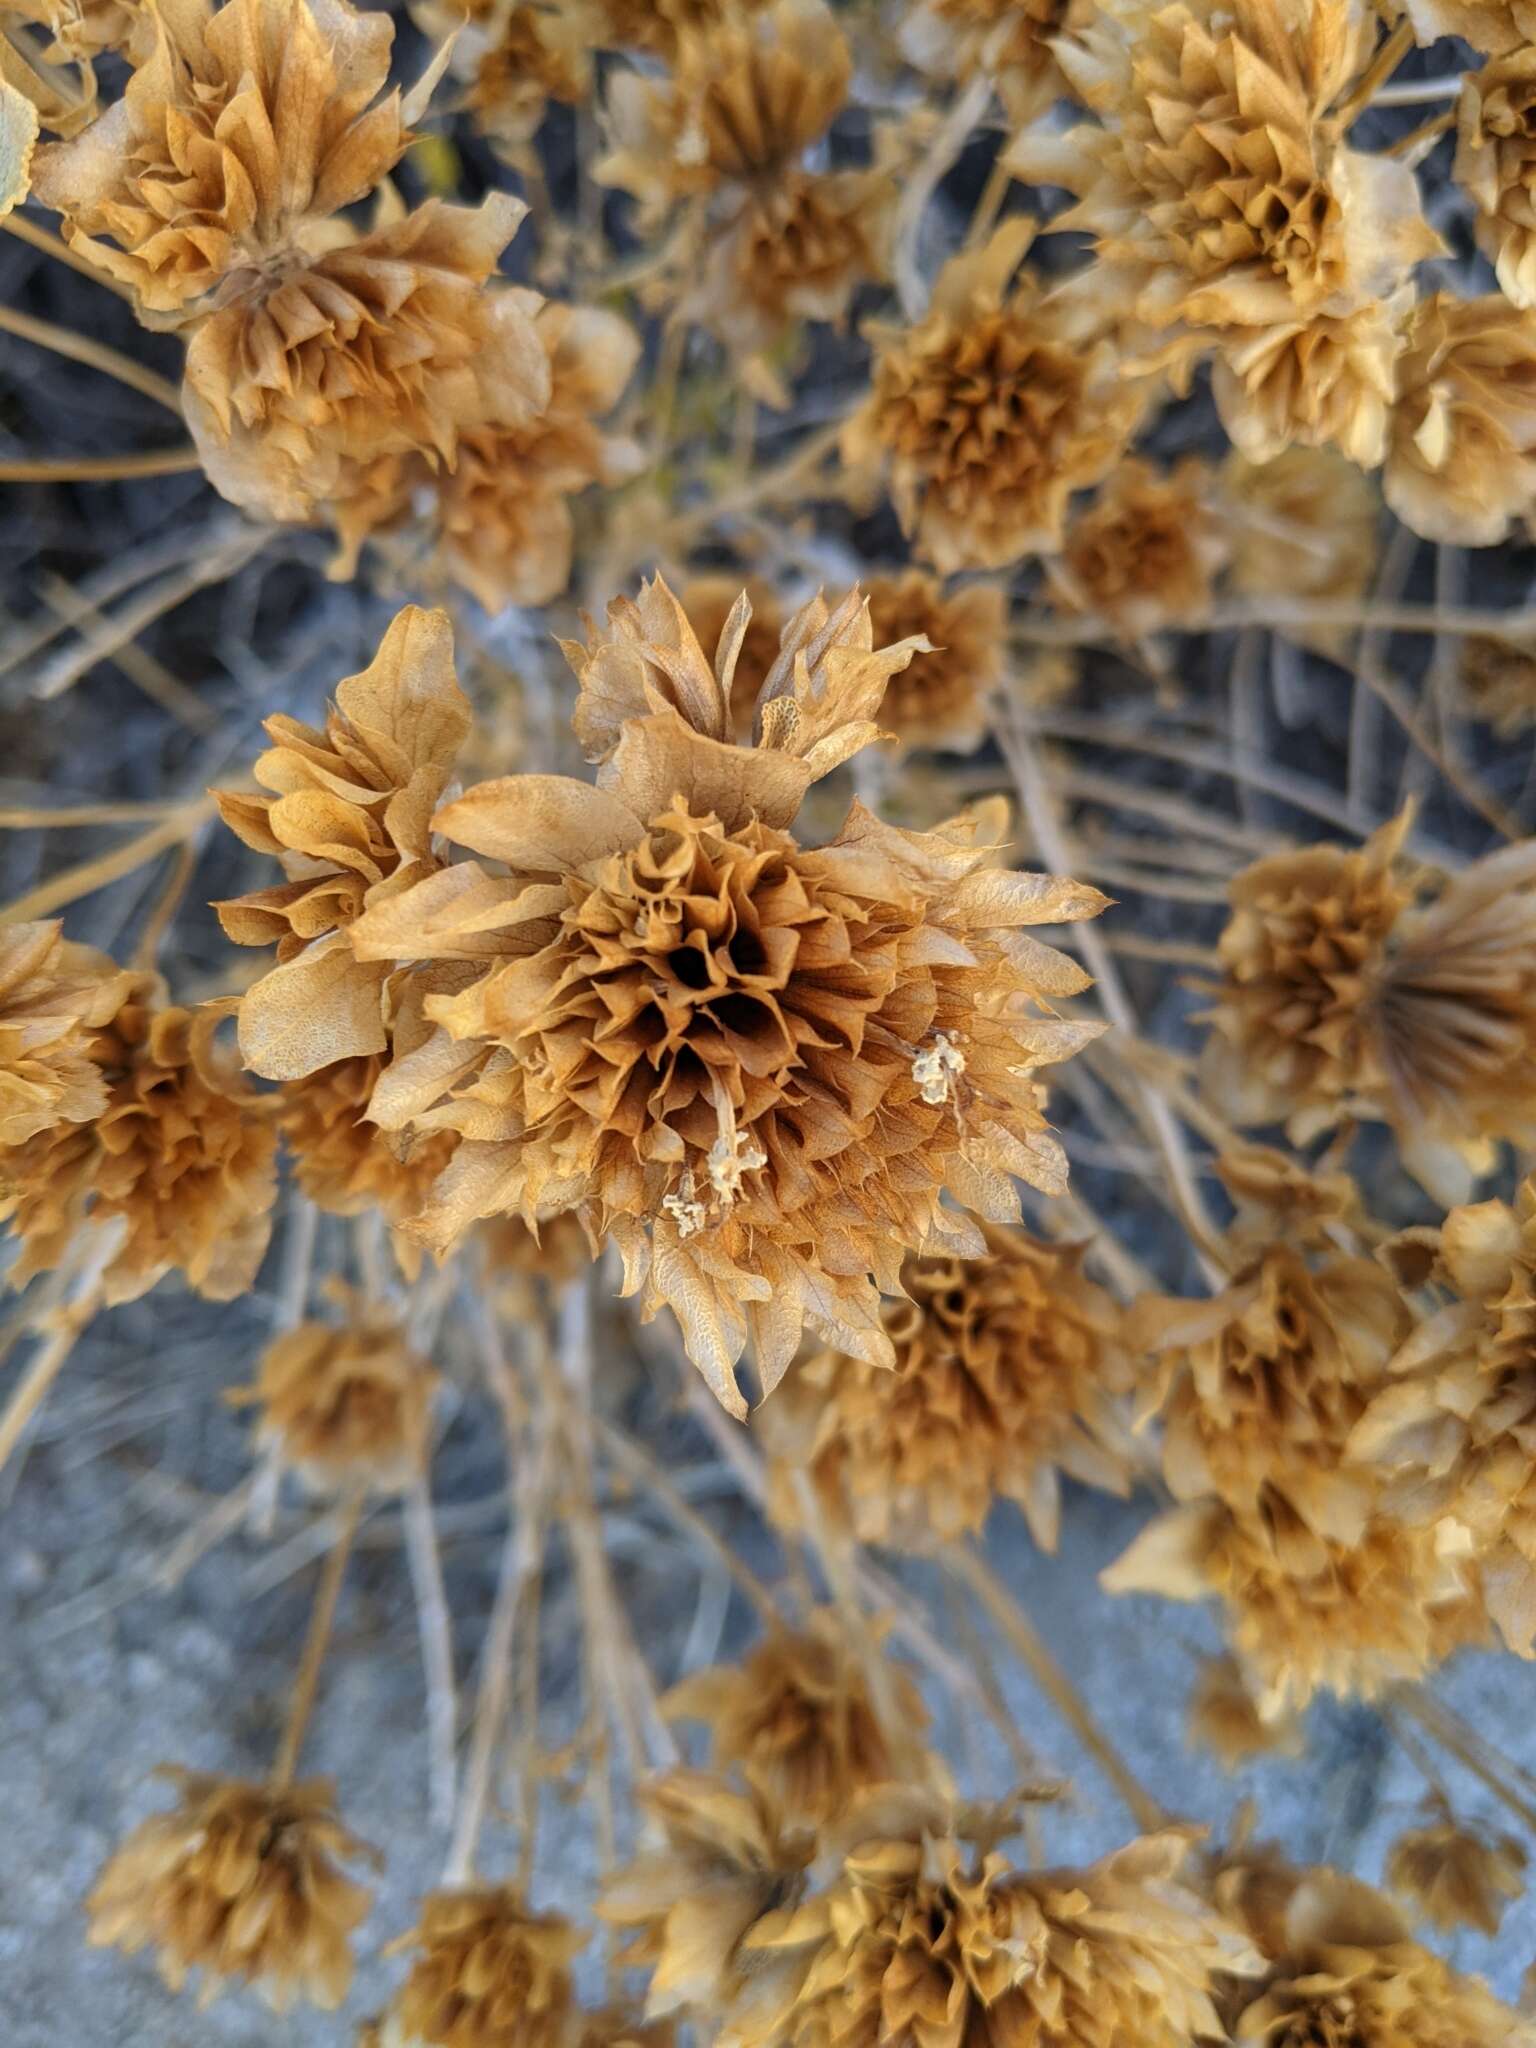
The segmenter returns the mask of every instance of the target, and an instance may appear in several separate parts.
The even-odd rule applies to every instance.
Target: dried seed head
[[[1468,1926],[1493,1939],[1508,1904],[1524,1895],[1527,1854],[1517,1839],[1507,1834],[1485,1835],[1459,1824],[1443,1803],[1424,1825],[1407,1830],[1393,1841],[1388,1853],[1386,1880],[1392,1890],[1407,1899],[1422,1918],[1448,1934]]]
[[[664,1701],[669,1717],[704,1721],[710,1728],[714,1762],[723,1770],[738,1767],[790,1821],[819,1825],[842,1815],[857,1792],[898,1775],[893,1751],[863,1663],[848,1644],[846,1627],[831,1610],[817,1610],[801,1631],[775,1630],[740,1662],[693,1674],[673,1688]],[[904,1673],[887,1672],[891,1703],[901,1718],[903,1738],[918,1733],[928,1720],[920,1696]]]
[[[368,1311],[359,1299],[347,1300],[343,1291],[342,1305],[351,1309],[345,1326],[306,1322],[276,1339],[263,1354],[254,1383],[228,1398],[258,1408],[257,1436],[315,1485],[328,1489],[366,1485],[390,1491],[409,1485],[422,1469],[429,1411],[437,1379],[427,1362],[409,1348],[397,1323],[385,1311]]]
[[[134,1953],[150,1945],[164,1981],[179,1991],[192,1971],[203,1971],[202,2003],[214,1996],[229,1977],[249,1982],[280,2012],[297,1997],[331,2010],[344,1998],[354,1970],[348,1938],[370,1909],[370,1894],[341,1874],[337,1864],[371,1854],[339,1821],[332,1784],[316,1779],[277,1788],[167,1767],[162,1773],[179,1787],[179,1806],[142,1822],[108,1861],[89,1899],[90,1941]]]
[[[565,2048],[575,2012],[569,1965],[586,1938],[558,1916],[531,1914],[510,1886],[481,1885],[434,1892],[423,1900],[418,1924],[388,1951],[414,1950],[415,1960],[385,2022],[385,2039],[404,2048],[500,2048],[512,2038],[529,2048]]]
[[[276,1134],[263,1102],[246,1089],[233,1061],[214,1044],[218,1010],[154,1009],[141,998],[126,1002],[91,1044],[107,1102],[93,1119],[40,1132],[6,1157],[3,1209],[23,1247],[10,1275],[14,1284],[57,1265],[87,1232],[104,1247],[103,1290],[108,1302],[134,1300],[173,1270],[209,1300],[232,1300],[251,1286],[267,1244],[275,1191]]]
[[[980,1528],[998,1494],[1019,1501],[1040,1544],[1054,1548],[1058,1530],[1061,1473],[1120,1493],[1126,1490],[1135,1454],[1118,1404],[1128,1385],[1127,1360],[1119,1341],[1119,1314],[1109,1297],[1083,1276],[1079,1252],[1045,1246],[1021,1233],[993,1227],[980,1258],[921,1257],[908,1260],[900,1275],[905,1296],[885,1306],[884,1322],[894,1348],[895,1370],[825,1352],[799,1365],[758,1420],[775,1459],[774,1510],[793,1527],[802,1519],[793,1476],[805,1472],[834,1527],[850,1525],[863,1540],[918,1546]]]

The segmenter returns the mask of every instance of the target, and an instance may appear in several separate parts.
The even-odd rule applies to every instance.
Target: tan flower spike
[[[178,1786],[179,1807],[142,1822],[105,1865],[88,1902],[91,1943],[133,1952],[153,1946],[162,1978],[179,1991],[192,1971],[204,1972],[201,2002],[207,2003],[230,1977],[252,1982],[275,2009],[285,2011],[296,1995],[329,2011],[342,2002],[354,1972],[348,1938],[370,1910],[370,1894],[344,1876],[337,1864],[371,1854],[344,1826],[336,1814],[334,1786],[318,1779],[278,1788],[166,1767],[162,1772]]]
[[[1045,1128],[1034,1069],[1072,1053],[1097,1027],[1057,1019],[1048,1004],[1085,986],[1081,971],[1020,928],[1096,915],[1105,899],[1072,881],[990,870],[974,816],[922,835],[891,829],[856,804],[834,843],[806,849],[789,830],[807,788],[873,738],[885,683],[918,649],[874,649],[868,608],[854,592],[833,610],[817,598],[791,621],[758,703],[755,747],[731,744],[732,668],[749,613],[738,605],[711,664],[672,594],[658,581],[567,650],[581,685],[575,728],[599,768],[596,787],[558,776],[520,776],[478,786],[437,813],[436,830],[506,873],[466,860],[373,900],[347,933],[360,961],[457,977],[424,985],[421,1034],[379,1083],[372,1114],[388,1130],[458,1129],[463,1141],[417,1226],[441,1250],[481,1216],[519,1212],[527,1222],[576,1208],[625,1252],[628,1290],[677,1312],[691,1355],[728,1407],[744,1408],[732,1374],[750,1333],[766,1389],[784,1372],[806,1321],[848,1352],[876,1361],[893,1356],[878,1304],[897,1285],[901,1254],[932,1240],[964,1253],[985,1248],[976,1226],[941,1202],[943,1192],[999,1222],[1018,1214],[1012,1174],[1049,1190],[1063,1185],[1062,1153]]]

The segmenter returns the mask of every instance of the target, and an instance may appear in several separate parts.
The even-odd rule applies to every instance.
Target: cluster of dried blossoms
[[[0,213],[26,190],[59,214],[66,248],[186,345],[182,408],[209,480],[259,519],[331,529],[337,577],[471,595],[486,613],[633,588],[562,638],[585,777],[476,734],[447,614],[407,605],[315,724],[275,710],[249,786],[217,793],[222,819],[267,871],[216,909],[226,937],[260,957],[235,994],[196,1007],[35,920],[0,927],[0,1205],[19,1247],[9,1277],[48,1290],[39,1372],[0,1418],[0,1463],[81,1325],[172,1275],[220,1302],[250,1292],[266,1246],[280,1163],[352,1262],[318,1314],[301,1286],[241,1389],[261,1475],[292,1474],[338,1530],[281,1751],[266,1779],[179,1774],[179,1803],[130,1834],[91,1895],[92,1939],[156,1953],[163,1974],[337,2004],[368,1902],[330,1784],[293,1773],[353,1529],[382,1499],[420,1563],[438,1409],[461,1360],[443,1305],[466,1301],[517,1457],[509,1618],[527,1622],[540,1522],[563,1520],[585,1602],[587,1677],[635,1757],[675,1758],[674,1728],[708,1727],[708,1768],[666,1770],[641,1791],[652,1840],[600,1905],[648,1983],[643,2007],[585,2008],[574,1975],[585,1932],[514,1884],[475,1874],[511,1674],[497,1601],[446,1880],[422,1901],[398,1995],[359,2038],[377,2048],[668,2048],[678,2022],[739,2048],[1114,2048],[1228,2041],[1355,2048],[1518,2048],[1529,2030],[1355,1882],[1158,1825],[1087,1868],[1034,1868],[1007,1854],[1017,1806],[970,1807],[922,1745],[928,1706],[885,1652],[889,1583],[864,1547],[923,1556],[1031,1640],[972,1548],[1002,1500],[1054,1551],[1067,1481],[1123,1497],[1155,1469],[1168,1497],[1103,1583],[1221,1605],[1227,1648],[1201,1668],[1191,1726],[1226,1763],[1303,1747],[1302,1709],[1322,1689],[1407,1712],[1414,1684],[1463,1645],[1536,1653],[1536,1181],[1536,859],[1527,840],[1457,866],[1400,815],[1360,845],[1274,850],[1236,875],[1203,998],[1204,1051],[1174,1085],[1235,1213],[1208,1230],[1178,1144],[1148,1116],[1209,1289],[1162,1294],[1064,1193],[1053,1069],[1100,1032],[1074,1005],[1112,948],[1084,932],[1069,958],[1029,929],[1097,918],[1097,889],[1016,866],[996,755],[1015,771],[1039,859],[1053,836],[1013,722],[1072,686],[1068,667],[1015,668],[1027,639],[1110,643],[1177,701],[1168,639],[1282,602],[1292,645],[1356,669],[1387,506],[1414,535],[1479,547],[1536,524],[1536,10],[1452,0],[922,0],[902,11],[800,0],[415,0],[436,57],[414,91],[389,89],[393,21],[340,0],[39,0],[0,8]],[[562,1319],[606,1253],[645,1323],[666,1309],[718,1403],[744,1419],[743,1361],[766,1397],[750,1446],[711,1409],[781,1536],[821,1577],[789,1606],[728,1560],[771,1623],[752,1652],[654,1693],[598,1553],[594,1437],[614,1445],[613,1390]],[[1428,1814],[1393,1845],[1387,1879],[1431,1925],[1495,1931],[1525,1869],[1520,1840],[1464,1825],[1433,1778]],[[1379,89],[1409,46],[1454,35],[1478,54],[1423,135],[1369,148]],[[1529,640],[1463,637],[1462,700],[1506,736],[1536,719]],[[1451,291],[1417,169],[1439,137],[1496,291]],[[434,93],[520,177],[529,202],[492,190],[421,126]],[[935,195],[982,140],[993,168],[969,227],[934,241]],[[892,538],[846,598],[806,594],[888,501]],[[1410,1228],[1349,1149],[1369,1126],[1434,1216]],[[1023,1744],[984,1657],[966,1645],[960,1695]],[[1205,377],[1228,449],[1183,454]],[[636,1471],[686,1531],[702,1519],[630,1445]],[[576,141],[575,226],[560,216],[563,137]],[[454,1778],[453,1645],[442,1739]]]
[[[400,614],[369,672],[342,685],[324,735],[274,719],[257,775],[276,797],[223,796],[224,817],[250,845],[290,861],[295,879],[220,906],[226,932],[241,944],[277,942],[278,962],[240,1001],[240,1047],[251,1070],[293,1088],[343,1072],[372,1083],[358,1110],[372,1145],[401,1147],[405,1174],[434,1146],[447,1156],[406,1227],[442,1256],[482,1219],[515,1216],[531,1229],[570,1211],[623,1256],[626,1292],[676,1313],[688,1352],[727,1407],[746,1413],[733,1374],[750,1334],[763,1391],[772,1391],[810,1328],[876,1367],[895,1361],[880,1298],[902,1291],[902,1256],[943,1245],[962,1258],[988,1249],[967,1208],[996,1225],[1019,1216],[1013,1175],[1049,1192],[1066,1182],[1035,1074],[1096,1035],[1052,1007],[1088,983],[1076,964],[1030,936],[1028,927],[1096,916],[1105,901],[1093,888],[998,867],[978,813],[923,834],[892,829],[856,802],[832,842],[806,846],[790,830],[809,788],[876,738],[884,687],[927,643],[874,647],[869,604],[855,590],[833,608],[817,598],[792,617],[758,693],[750,745],[734,740],[733,669],[751,617],[743,597],[709,658],[672,591],[658,578],[565,650],[580,685],[573,722],[597,779],[525,774],[479,784],[438,805],[466,726],[442,615]]]

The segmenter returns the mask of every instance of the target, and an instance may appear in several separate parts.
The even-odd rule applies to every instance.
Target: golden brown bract
[[[1355,1433],[1353,1450],[1400,1484],[1406,1511],[1430,1523],[1451,1514],[1470,1530],[1482,1571],[1487,1608],[1511,1649],[1528,1657],[1536,1646],[1536,1182],[1525,1180],[1513,1206],[1495,1200],[1452,1209],[1440,1230],[1434,1275],[1443,1304],[1419,1326],[1394,1359],[1395,1382],[1381,1391]]]
[[[344,0],[234,0],[216,9],[211,0],[183,0],[156,11],[152,40],[141,50],[123,97],[78,138],[40,151],[35,179],[38,195],[64,215],[64,236],[78,252],[133,289],[145,309],[174,315],[193,307],[240,269],[291,257],[330,215],[368,194],[391,169],[409,143],[409,110],[395,93],[379,98],[387,77],[393,25],[384,12],[357,12]]]
[[[1529,320],[1499,293],[1464,300],[1440,292],[1422,301],[1416,309],[1398,368],[1398,391],[1383,479],[1385,500],[1404,523],[1427,538],[1459,545],[1485,546],[1497,543],[1536,497],[1536,343]]]
[[[775,1455],[775,1511],[794,1526],[803,1518],[794,1475],[804,1473],[824,1514],[867,1541],[918,1548],[980,1529],[999,1495],[1018,1501],[1043,1548],[1056,1547],[1062,1475],[1121,1494],[1127,1492],[1135,1455],[1120,1404],[1130,1385],[1116,1305],[1081,1272],[1081,1248],[1051,1248],[1018,1231],[989,1227],[982,1256],[909,1258],[901,1272],[903,1296],[885,1306],[884,1321],[894,1349],[894,1369],[828,1350],[800,1364],[759,1422]]]
[[[468,1885],[433,1892],[423,1900],[417,1926],[391,1946],[390,1952],[416,1951],[410,1972],[393,2003],[385,2026],[404,2048],[500,2048],[512,2038],[525,2048],[565,2048],[575,2012],[569,1965],[586,1938],[559,1916],[531,1914],[514,1888],[504,1885]]]
[[[825,1842],[828,1883],[800,1905],[766,1915],[747,1935],[746,1949],[797,1983],[788,2010],[772,2029],[727,2014],[726,2039],[803,2048],[953,2048],[983,2040],[1008,2048],[1115,2048],[1130,2040],[1149,2048],[1187,2048],[1193,2041],[1224,2038],[1211,1992],[1218,1975],[1255,1973],[1260,1963],[1248,1943],[1179,1877],[1189,1838],[1173,1832],[1141,1838],[1086,1868],[1025,1874],[1014,1869],[998,1844],[1017,1826],[1012,1813],[954,1809],[947,1800],[911,1788],[887,1786],[864,1795]]]
[[[1006,662],[1007,598],[997,585],[978,583],[947,591],[937,579],[914,568],[898,575],[872,575],[865,584],[876,632],[895,641],[923,637],[931,646],[889,683],[881,714],[898,738],[908,745],[964,752],[975,749],[986,735],[992,693],[1002,681]]]
[[[1530,644],[1487,634],[1469,635],[1461,644],[1459,681],[1472,716],[1490,724],[1501,738],[1510,738],[1536,722],[1536,650]]]
[[[974,815],[923,835],[892,830],[856,804],[835,842],[809,850],[788,830],[808,786],[869,742],[886,682],[922,644],[874,649],[868,607],[853,593],[832,611],[818,598],[795,616],[760,694],[753,748],[730,743],[733,670],[749,611],[737,605],[711,665],[673,595],[660,582],[611,607],[608,628],[566,648],[581,684],[575,729],[599,767],[596,787],[560,776],[520,776],[478,786],[437,813],[439,831],[508,873],[466,859],[371,904],[347,934],[360,961],[409,969],[419,1023],[376,1092],[371,1113],[388,1130],[456,1129],[464,1138],[417,1227],[441,1251],[482,1216],[519,1212],[527,1222],[575,1208],[625,1253],[627,1290],[678,1313],[691,1355],[727,1406],[743,1408],[731,1373],[751,1332],[766,1387],[780,1377],[807,1321],[854,1354],[889,1358],[878,1299],[895,1286],[901,1254],[929,1241],[978,1250],[982,1240],[942,1193],[1001,1222],[1018,1215],[1014,1173],[1050,1190],[1063,1184],[1062,1152],[1046,1131],[1033,1069],[1070,1053],[1095,1030],[1051,1015],[1051,999],[1081,991],[1086,977],[1019,927],[1097,915],[1104,899],[1074,882],[991,870]]]
[[[1141,412],[1142,398],[1120,370],[1097,308],[1078,295],[1045,292],[1030,274],[1011,281],[1032,233],[1029,222],[1008,221],[982,250],[951,259],[938,278],[927,315],[915,327],[872,330],[876,351],[872,391],[843,436],[846,458],[876,464],[886,472],[899,516],[919,556],[941,570],[1005,567],[1029,553],[1059,546],[1070,495],[1104,477],[1121,454]]]
[[[221,1012],[151,1007],[145,988],[94,1038],[92,1051],[106,1091],[106,1105],[92,1120],[42,1131],[8,1155],[3,1210],[22,1249],[9,1274],[13,1284],[59,1265],[72,1250],[98,1254],[103,1296],[110,1304],[136,1299],[172,1270],[209,1300],[232,1300],[250,1288],[266,1248],[275,1193],[276,1134],[260,1100],[245,1087],[234,1061],[213,1043]]]
[[[394,618],[369,669],[340,683],[323,731],[279,714],[265,723],[273,745],[255,764],[255,778],[270,795],[216,791],[221,816],[247,845],[282,862],[294,879],[217,905],[225,934],[240,945],[276,945],[278,965],[247,991],[240,1004],[240,1045],[248,1067],[267,1078],[297,1081],[339,1061],[376,1057],[388,1048],[384,970],[356,960],[341,934],[369,904],[436,866],[430,822],[469,727],[471,713],[454,674],[452,636],[446,614],[408,606]]]
[[[106,956],[64,940],[61,922],[17,922],[0,928],[0,1178],[4,1173],[4,1152],[57,1125],[91,1121],[106,1107],[105,1084],[93,1054],[94,1033],[111,1020],[134,982]]]
[[[177,1808],[143,1821],[107,1862],[88,1901],[91,1943],[133,1952],[152,1946],[164,1981],[178,1991],[193,1970],[205,1973],[201,1998],[206,2004],[230,1977],[250,1982],[280,2012],[297,1997],[331,2010],[344,1998],[354,1972],[349,1937],[370,1910],[370,1894],[344,1876],[337,1865],[370,1854],[339,1820],[333,1785],[319,1779],[280,1788],[166,1767],[180,1794]]]
[[[343,1326],[308,1321],[278,1337],[262,1355],[254,1383],[227,1396],[235,1404],[257,1408],[257,1439],[317,1488],[335,1490],[364,1487],[393,1492],[410,1486],[424,1468],[430,1406],[438,1381],[427,1362],[410,1348],[398,1323],[388,1313],[342,1297],[350,1318]]]
[[[848,1640],[846,1623],[831,1609],[813,1611],[801,1630],[775,1629],[737,1665],[724,1665],[692,1674],[673,1687],[663,1703],[670,1717],[704,1721],[709,1727],[715,1764],[722,1769],[738,1768],[789,1821],[820,1825],[839,1817],[859,1791],[897,1776],[891,1746],[863,1663]],[[903,1736],[919,1734],[928,1719],[919,1694],[903,1673],[885,1674],[890,1704],[900,1716]]]
[[[1164,474],[1140,459],[1129,459],[1114,470],[1091,504],[1069,523],[1061,553],[1046,563],[1053,598],[1068,609],[1097,615],[1121,635],[1133,638],[1165,628],[1198,626],[1210,607],[1215,576],[1226,559],[1227,547],[1213,500],[1212,475],[1204,463],[1190,458]]]

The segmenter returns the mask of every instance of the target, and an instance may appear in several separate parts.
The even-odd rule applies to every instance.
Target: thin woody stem
[[[363,1494],[358,1489],[348,1499],[321,1578],[281,1740],[269,1776],[269,1788],[278,1792],[292,1783],[315,1700],[333,1623],[339,1595],[362,1510]]]
[[[10,307],[0,306],[0,330],[75,362],[97,370],[154,401],[180,418],[183,409],[176,387],[162,377],[109,346],[51,322],[34,317]]]
[[[1153,1832],[1168,1825],[1169,1815],[1131,1771],[1091,1713],[1085,1701],[1050,1652],[1031,1621],[998,1578],[974,1550],[958,1544],[942,1552],[944,1563],[975,1595],[1025,1663],[1033,1677],[1112,1784],[1143,1832]]]
[[[35,1353],[0,1414],[0,1469],[4,1468],[30,1422],[66,1364],[83,1329],[99,1303],[99,1291],[94,1291],[57,1315],[55,1328]]]
[[[188,473],[202,469],[202,459],[197,449],[190,443],[178,448],[93,458],[83,457],[0,459],[0,483],[65,483],[102,482]]]

